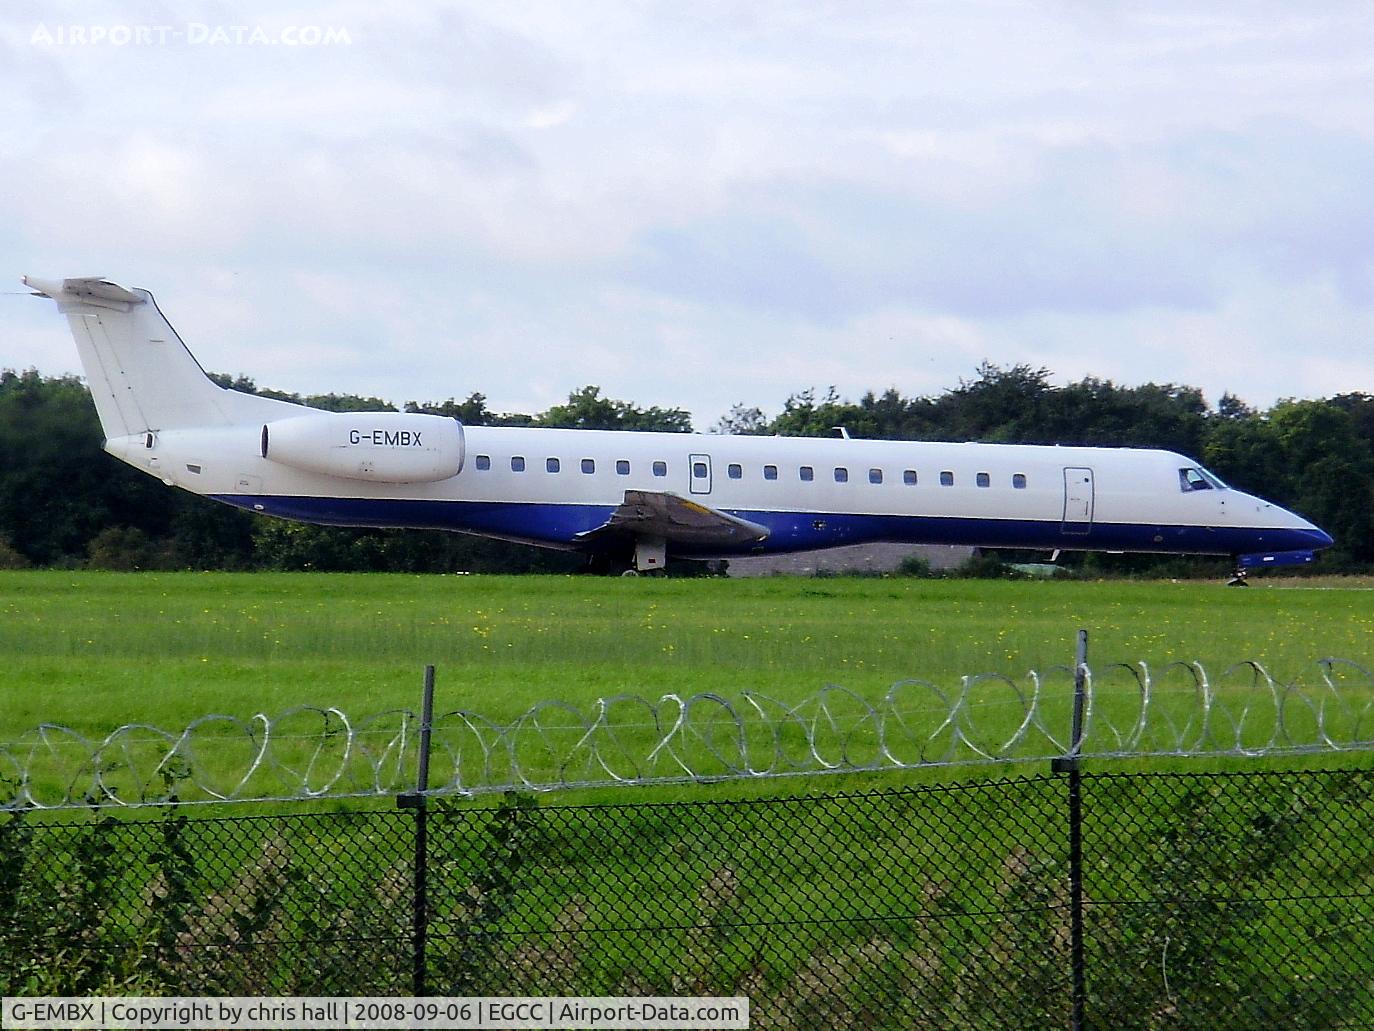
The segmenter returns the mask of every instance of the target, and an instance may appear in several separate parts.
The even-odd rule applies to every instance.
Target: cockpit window
[[[1226,489],[1226,484],[1213,474],[1204,469],[1194,467],[1179,469],[1180,489],[1184,492],[1217,489]]]
[[[1206,469],[1198,469],[1201,473],[1213,486],[1216,489],[1224,490],[1229,489],[1228,485],[1213,473]]]

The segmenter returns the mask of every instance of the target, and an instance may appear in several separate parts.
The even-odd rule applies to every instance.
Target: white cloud
[[[350,390],[404,401],[483,391],[496,409],[542,409],[588,381],[643,404],[686,405],[703,428],[738,400],[776,410],[789,392],[811,386],[923,393],[954,385],[983,359],[1048,366],[1060,381],[1093,374],[1128,382],[1175,380],[1265,404],[1279,396],[1374,388],[1366,355],[1374,306],[1374,57],[1374,28],[1362,3],[1298,9],[1286,4],[1103,6],[947,2],[930,4],[415,3],[377,8],[359,3],[277,6],[252,13],[208,1],[186,6],[54,3],[41,10],[44,25],[231,23],[344,26],[351,42],[334,48],[32,45],[38,14],[8,6],[0,16],[0,241],[21,274],[105,274],[154,289],[206,364],[296,391]],[[63,330],[10,300],[0,365],[75,366]]]

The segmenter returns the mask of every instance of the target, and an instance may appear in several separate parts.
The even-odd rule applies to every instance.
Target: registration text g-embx
[[[421,447],[421,433],[417,431],[406,430],[390,431],[379,429],[366,430],[350,429],[349,434],[349,444],[369,443],[375,446],[398,447]]]

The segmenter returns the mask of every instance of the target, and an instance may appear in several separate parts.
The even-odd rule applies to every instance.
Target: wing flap
[[[770,533],[766,527],[668,492],[626,490],[624,501],[602,526],[578,535],[579,541],[607,535],[656,538],[670,543],[712,546],[736,546],[762,541]]]

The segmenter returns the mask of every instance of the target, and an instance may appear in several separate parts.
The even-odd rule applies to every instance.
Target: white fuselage
[[[658,568],[668,554],[704,556],[793,551],[870,541],[926,542],[996,547],[1230,554],[1243,566],[1310,561],[1332,538],[1294,513],[1227,487],[1186,457],[1155,450],[823,439],[462,426],[439,416],[405,413],[329,413],[218,387],[208,379],[147,290],[129,289],[95,277],[54,280],[24,279],[68,318],[111,454],[173,485],[254,511],[324,524],[439,528],[604,554],[631,549],[638,568]]]
[[[743,549],[672,549],[691,554],[791,551],[878,540],[1013,547],[1232,554],[1323,547],[1330,539],[1303,518],[1245,493],[1218,485],[1186,490],[1179,474],[1198,465],[1170,451],[1128,449],[464,426],[465,458],[457,475],[433,483],[364,483],[287,467],[261,457],[257,425],[233,429],[185,430],[158,434],[150,449],[142,436],[111,443],[112,453],[174,484],[257,511],[341,525],[398,525],[455,529],[557,547],[575,547],[577,536],[600,526],[629,490],[670,492],[768,527],[768,537]]]

